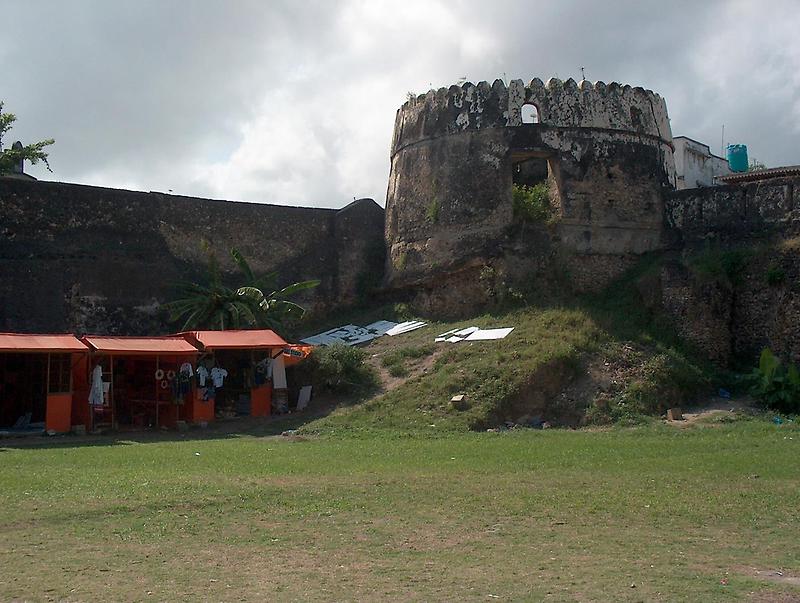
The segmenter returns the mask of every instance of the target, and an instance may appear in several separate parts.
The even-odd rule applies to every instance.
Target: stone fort
[[[721,364],[739,356],[751,356],[766,344],[785,357],[800,360],[800,167],[778,168],[687,183],[688,148],[694,149],[698,175],[723,162],[673,138],[665,100],[655,92],[627,85],[538,79],[450,86],[408,99],[396,115],[385,209],[366,198],[336,210],[241,203],[0,177],[0,330],[148,334],[170,330],[160,305],[172,298],[178,281],[202,276],[204,259],[199,242],[206,240],[224,262],[230,246],[238,246],[258,272],[277,270],[285,281],[319,277],[323,283],[303,301],[320,313],[382,295],[387,299],[406,299],[422,314],[464,316],[497,302],[504,291],[576,293],[602,290],[647,255],[661,257],[658,270],[639,283],[644,306],[668,314],[683,335]],[[545,186],[549,209],[547,219],[529,220],[514,209],[514,187]],[[705,276],[693,268],[693,259],[709,253],[723,254],[746,248],[735,274]]]

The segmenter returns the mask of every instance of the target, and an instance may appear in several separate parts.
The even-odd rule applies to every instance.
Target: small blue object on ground
[[[720,398],[729,399],[731,398],[731,393],[727,390],[723,388],[719,388],[718,395]]]

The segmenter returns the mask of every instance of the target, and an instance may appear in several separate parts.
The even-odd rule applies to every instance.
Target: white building
[[[710,186],[715,185],[715,177],[732,174],[726,159],[712,154],[708,145],[699,142],[684,136],[673,137],[675,167],[676,171],[676,186],[677,190]]]

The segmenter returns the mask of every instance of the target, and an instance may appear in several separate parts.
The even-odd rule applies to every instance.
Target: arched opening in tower
[[[521,108],[521,120],[523,124],[536,124],[540,123],[539,110],[534,104],[530,103],[525,103]]]

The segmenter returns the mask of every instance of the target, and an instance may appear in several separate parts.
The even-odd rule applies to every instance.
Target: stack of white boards
[[[457,343],[463,341],[471,341],[494,340],[504,339],[509,334],[513,331],[514,327],[506,328],[486,329],[482,329],[473,326],[461,329],[453,329],[440,335],[435,338],[434,342],[442,342]]]
[[[365,343],[383,335],[396,336],[425,326],[427,323],[420,321],[410,321],[399,323],[381,320],[363,327],[351,324],[345,325],[301,340],[301,342],[311,345],[323,346],[338,343],[353,346]]]

